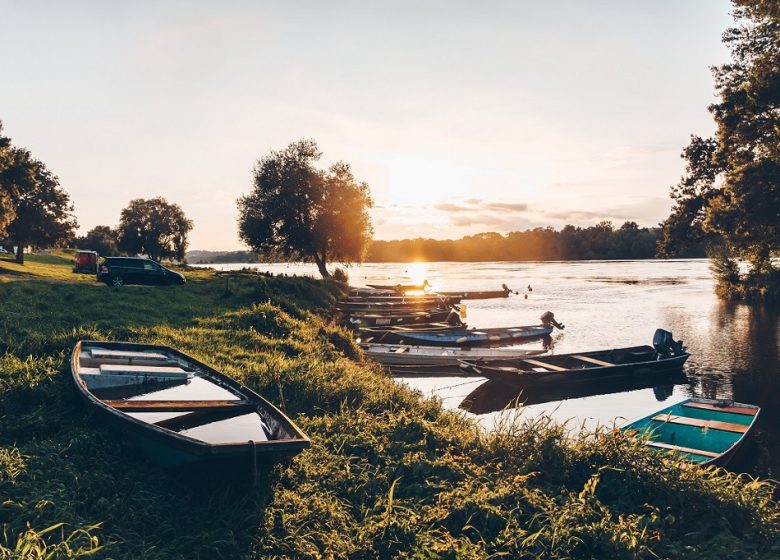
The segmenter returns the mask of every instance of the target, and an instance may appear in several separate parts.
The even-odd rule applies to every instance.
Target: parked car
[[[127,284],[168,285],[175,284],[183,284],[187,281],[182,274],[168,269],[156,262],[146,258],[124,257],[107,257],[100,265],[97,274],[97,279],[113,286],[120,286]]]
[[[74,273],[96,274],[98,269],[98,253],[94,251],[77,251],[74,257],[73,265],[72,269]]]

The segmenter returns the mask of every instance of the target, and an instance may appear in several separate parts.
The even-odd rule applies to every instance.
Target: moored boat
[[[461,299],[468,299],[472,300],[481,299],[504,298],[515,292],[514,292],[504,283],[501,290],[473,291],[469,291],[465,290],[461,291],[436,291],[439,295],[451,297],[458,297]]]
[[[435,323],[447,320],[453,310],[450,308],[435,308],[437,309],[427,311],[391,312],[380,313],[372,312],[351,313],[349,317],[349,324],[353,326],[362,328],[375,326],[406,325]]]
[[[461,327],[449,326],[441,328],[427,329],[382,330],[378,328],[368,330],[363,332],[362,341],[393,344],[414,344],[430,346],[493,346],[517,344],[550,335],[554,327],[547,325],[534,325],[502,328],[474,329],[468,329]]]
[[[460,361],[470,359],[495,359],[499,358],[510,359],[518,359],[545,353],[545,350],[532,350],[509,347],[500,348],[440,347],[391,344],[382,344],[366,343],[359,346],[378,362],[388,366],[399,365],[428,366],[456,366]]]
[[[76,387],[88,404],[100,415],[131,435],[149,455],[163,466],[169,468],[193,465],[236,464],[255,467],[284,460],[300,452],[309,445],[309,440],[286,415],[259,395],[231,378],[174,349],[162,346],[119,342],[80,341],[75,345],[71,359],[71,371]]]
[[[368,300],[354,301],[342,301],[337,304],[337,309],[346,313],[366,312],[367,313],[378,312],[401,313],[413,311],[431,311],[443,307],[448,307],[458,303],[460,300],[456,298],[440,298],[428,298],[417,300],[410,298],[400,298],[405,301],[372,301]]]
[[[655,334],[652,346],[641,346],[546,356],[534,359],[518,359],[506,360],[486,359],[479,361],[466,359],[461,366],[466,370],[513,387],[526,387],[552,383],[571,382],[575,380],[601,380],[632,375],[637,376],[646,376],[658,372],[672,370],[681,368],[689,356],[681,342],[675,342],[670,332],[658,329]]]
[[[703,465],[726,466],[746,439],[753,428],[760,411],[758,406],[733,402],[696,398],[691,398],[657,411],[622,427],[623,432],[642,437],[645,444],[654,450],[670,454],[694,464]]]
[[[425,291],[430,285],[427,280],[424,280],[422,284],[397,284],[393,285],[385,284],[367,284],[368,287],[379,290],[390,290],[399,293],[410,291]]]

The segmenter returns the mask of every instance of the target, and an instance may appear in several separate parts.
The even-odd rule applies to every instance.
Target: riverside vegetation
[[[0,260],[0,555],[4,558],[337,558],[713,558],[717,557],[774,558],[780,554],[780,506],[773,500],[774,484],[717,470],[692,469],[667,462],[618,433],[582,434],[568,439],[565,428],[547,419],[515,418],[488,434],[472,422],[399,385],[363,357],[349,333],[328,320],[343,287],[334,281],[237,274],[225,291],[225,280],[211,271],[188,271],[186,286],[108,288],[87,277],[70,274],[67,255],[31,256],[23,268]],[[76,340],[85,338],[126,340],[171,345],[233,376],[283,408],[312,439],[312,446],[288,464],[263,473],[253,486],[245,473],[226,472],[198,480],[166,474],[121,435],[97,423],[79,399],[68,373],[68,356]]]

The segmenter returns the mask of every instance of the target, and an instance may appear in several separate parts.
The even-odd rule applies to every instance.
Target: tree
[[[184,257],[188,243],[187,237],[193,226],[193,222],[187,218],[179,205],[169,203],[162,196],[147,200],[137,199],[130,201],[128,207],[122,210],[118,229],[118,248],[132,254],[145,254],[156,262],[164,258],[174,258],[181,261]]]
[[[15,213],[11,199],[3,186],[0,190],[0,240],[4,239],[6,235],[6,226],[15,218]],[[3,136],[2,132],[3,128],[2,120],[0,123],[0,177],[8,164],[10,148],[10,138]]]
[[[80,249],[96,251],[99,254],[105,256],[115,256],[119,254],[118,247],[118,235],[116,231],[108,226],[98,226],[87,232],[86,236],[75,239],[76,246]]]
[[[0,156],[0,190],[3,194],[4,208],[10,208],[12,212],[3,211],[3,221],[7,222],[5,232],[8,239],[17,246],[16,262],[24,264],[24,249],[26,245],[43,246],[56,245],[72,237],[77,224],[72,214],[73,208],[68,194],[59,185],[58,178],[48,170],[42,162],[32,157],[31,153],[25,149],[12,147],[6,138],[2,138],[3,147]]]
[[[273,151],[258,161],[253,171],[254,187],[249,194],[238,199],[240,238],[255,251],[270,257],[277,257],[315,262],[322,277],[330,277],[326,265],[333,260],[347,263],[362,261],[373,232],[368,210],[373,204],[367,183],[356,181],[348,164],[341,162],[334,164],[326,171],[317,169],[314,165],[322,155],[314,140],[301,140],[280,151]]]
[[[716,262],[715,270],[737,271],[736,258],[749,262],[749,271],[735,282],[733,273],[716,274],[720,280],[733,284],[733,289],[748,298],[754,291],[763,296],[780,275],[770,260],[780,247],[780,64],[780,10],[775,2],[764,0],[732,0],[736,8],[734,14],[739,26],[726,31],[723,40],[731,49],[732,61],[714,69],[715,85],[720,101],[708,107],[717,125],[716,137],[709,139],[694,137],[682,155],[687,161],[686,173],[672,192],[675,203],[672,214],[664,223],[659,253],[670,256],[688,240],[706,238],[718,246],[713,258],[730,262]],[[774,287],[780,298],[780,284]]]

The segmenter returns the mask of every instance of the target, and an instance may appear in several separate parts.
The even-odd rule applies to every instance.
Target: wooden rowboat
[[[692,398],[662,409],[652,414],[623,426],[622,430],[626,433],[643,437],[645,445],[655,450],[674,455],[689,462],[700,465],[726,466],[734,456],[753,428],[760,411],[758,406],[727,401]]]
[[[309,440],[285,414],[253,391],[229,377],[174,349],[162,346],[119,342],[80,341],[75,345],[71,359],[71,372],[77,389],[88,404],[102,417],[128,433],[153,458],[166,468],[194,465],[235,464],[256,468],[262,464],[279,462],[297,454],[309,445]]]
[[[653,346],[641,346],[548,356],[532,359],[521,359],[505,360],[485,359],[480,361],[464,360],[462,366],[468,371],[511,386],[520,388],[553,383],[567,383],[577,380],[605,380],[627,376],[646,376],[659,372],[680,369],[689,356],[680,342],[675,342],[670,332],[659,329],[655,333]]]

